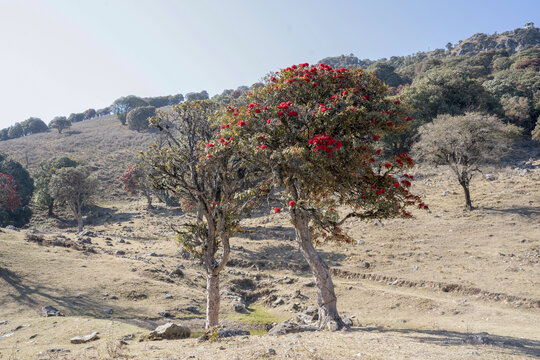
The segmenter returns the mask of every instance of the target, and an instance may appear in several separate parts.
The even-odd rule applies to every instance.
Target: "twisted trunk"
[[[347,327],[340,318],[337,308],[337,299],[335,293],[334,286],[328,266],[316,250],[311,241],[311,236],[309,228],[309,217],[302,209],[297,209],[292,212],[293,222],[295,227],[296,239],[302,254],[308,263],[316,281],[318,299],[317,299],[319,319],[318,324],[319,329],[327,329],[331,331],[335,331]]]
[[[219,274],[209,273],[211,274],[207,274],[207,298],[206,317],[205,328],[209,329],[219,324],[219,309],[220,305],[219,282]]]

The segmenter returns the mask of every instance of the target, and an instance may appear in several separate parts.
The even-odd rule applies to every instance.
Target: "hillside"
[[[21,163],[31,172],[43,161],[58,156],[69,156],[75,159],[83,161],[95,171],[95,175],[100,181],[102,200],[109,200],[120,195],[124,195],[119,180],[127,165],[135,159],[139,151],[143,150],[157,138],[154,133],[132,131],[121,125],[114,115],[108,115],[85,121],[74,123],[71,127],[60,134],[55,130],[0,142],[0,151],[9,155]]]

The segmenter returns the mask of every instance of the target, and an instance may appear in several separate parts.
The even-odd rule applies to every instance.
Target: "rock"
[[[107,241],[104,243],[108,246],[113,246],[112,242],[111,241]]]
[[[14,332],[23,328],[23,325],[19,325],[11,329],[12,332]]]
[[[217,336],[218,338],[222,338],[238,336],[249,336],[250,332],[246,330],[238,329],[221,328],[217,330]]]
[[[38,355],[43,355],[60,353],[65,352],[70,352],[71,350],[63,348],[53,348],[45,350],[44,350],[38,353]]]
[[[370,263],[366,261],[362,261],[360,264],[360,267],[365,268],[365,269],[370,268],[371,264]]]
[[[32,334],[29,338],[29,339],[33,339],[37,337],[39,335],[37,334]]]
[[[518,172],[519,175],[522,176],[523,176],[530,172],[530,170],[525,168],[526,169],[520,169]]]
[[[314,316],[314,315],[318,314],[318,308],[314,306],[308,306],[305,312],[303,313],[310,315]]]
[[[316,320],[314,316],[312,315],[310,315],[301,313],[296,315],[295,320],[300,323],[309,324],[313,323]]]
[[[495,176],[492,174],[485,174],[484,176],[486,180],[491,181],[492,181],[496,180]]]
[[[446,190],[444,192],[443,190],[442,196],[446,196],[450,194],[450,191]]]
[[[276,300],[274,300],[272,304],[274,305],[272,306],[278,306],[284,304],[284,300],[280,297],[277,297]]]
[[[167,293],[164,295],[165,300],[166,299],[172,299],[173,297],[171,294]]]
[[[162,257],[163,255],[158,254],[154,252],[149,253],[145,254],[145,256],[150,257]]]
[[[46,317],[55,316],[64,316],[64,314],[62,313],[57,309],[52,306],[46,306],[42,307],[42,315]]]
[[[98,337],[98,332],[93,332],[93,333],[83,336],[77,336],[70,339],[70,342],[73,344],[80,344],[85,343],[96,340],[100,337]]]
[[[121,243],[125,243],[125,240],[124,239],[120,239],[115,242],[119,244]]]
[[[273,327],[269,330],[268,335],[275,336],[280,335],[284,335],[290,333],[295,333],[307,331],[316,331],[317,327],[305,325],[301,325],[290,320],[284,322],[280,323]]]
[[[308,287],[315,287],[316,283],[313,281],[307,281],[309,282],[305,282],[303,285],[303,286]]]
[[[163,317],[167,317],[168,318],[173,317],[171,313],[167,311],[162,311],[164,312],[159,312],[158,314]]]
[[[464,343],[474,345],[486,345],[493,344],[494,340],[486,335],[482,334],[477,334],[473,335],[468,335],[463,341]]]
[[[307,300],[308,298],[308,297],[302,294],[301,293],[300,289],[297,289],[295,292],[294,298],[297,298],[301,300]]]
[[[82,238],[78,240],[80,241],[77,241],[81,244],[92,244],[92,241],[90,237],[86,237],[88,238]]]
[[[125,251],[121,250],[116,250],[115,253],[115,255],[120,255],[118,256],[125,255]]]
[[[14,335],[14,332],[9,332],[11,333],[7,333],[3,335],[0,335],[0,339],[6,338],[11,336]]]
[[[361,245],[365,244],[365,241],[363,240],[358,240],[356,243],[356,245]]]
[[[0,325],[4,325],[8,324],[8,321],[6,320],[2,320],[4,321],[0,321]]]
[[[510,339],[503,341],[502,346],[505,347],[523,347],[523,345],[518,341]]]
[[[348,317],[344,315],[341,316],[342,321],[345,325],[351,327],[349,326],[353,326],[353,320]]]
[[[293,279],[289,277],[286,277],[282,278],[276,280],[277,283],[286,284],[290,284],[294,283],[294,279]]]
[[[111,314],[113,313],[113,309],[109,308],[107,308],[103,311],[107,314]]]
[[[416,264],[414,267],[413,265],[412,271],[418,271],[419,268]]]
[[[169,273],[169,276],[174,277],[183,278],[184,276],[184,274],[179,265],[178,267],[173,270]]]
[[[267,349],[265,354],[268,356],[271,356],[276,355],[276,351],[272,348],[268,348],[270,349]]]
[[[91,237],[95,237],[95,235],[92,231],[86,230],[84,230],[80,232],[76,235],[79,237],[86,237],[84,236]]]
[[[195,306],[191,305],[193,306],[188,306],[186,309],[186,310],[195,314],[199,314],[199,313],[198,309]]]
[[[19,228],[16,227],[12,225],[9,225],[5,227],[5,229],[10,230],[19,231]]]
[[[171,339],[178,339],[189,338],[191,334],[190,329],[183,325],[170,322],[163,325],[159,326],[153,331],[149,333],[148,338],[152,340]]]
[[[234,311],[239,312],[244,312],[246,311],[246,307],[245,304],[238,302],[234,303],[233,302],[233,307]]]

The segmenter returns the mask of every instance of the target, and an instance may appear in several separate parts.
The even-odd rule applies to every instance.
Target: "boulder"
[[[269,330],[268,335],[276,336],[279,335],[284,335],[290,333],[295,333],[309,331],[316,331],[318,327],[307,325],[301,325],[295,322],[290,320],[280,323],[273,327]]]
[[[85,343],[96,340],[100,337],[98,337],[98,332],[93,332],[93,333],[83,336],[77,336],[70,339],[70,342],[73,344],[80,344]]]
[[[163,325],[159,326],[153,331],[149,333],[148,338],[151,340],[156,340],[167,339],[169,340],[174,339],[178,339],[189,338],[191,334],[190,329],[183,325],[170,322]]]
[[[64,316],[64,314],[59,311],[59,310],[52,306],[43,306],[41,310],[43,316],[47,317],[54,316]]]

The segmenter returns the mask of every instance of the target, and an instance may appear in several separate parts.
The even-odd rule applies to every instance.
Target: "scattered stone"
[[[6,320],[2,320],[4,321],[0,321],[0,325],[4,325],[8,324],[8,321]]]
[[[52,306],[46,306],[42,307],[42,315],[46,317],[55,316],[64,316],[64,314],[59,311],[59,310]]]
[[[87,345],[89,346],[86,346],[82,349],[85,350],[91,350],[95,349],[95,347],[91,345]]]
[[[12,332],[14,332],[23,328],[23,325],[19,325],[11,329]]]
[[[276,355],[276,351],[272,348],[269,348],[267,349],[265,354],[268,356],[271,356]]]
[[[116,250],[115,253],[115,255],[119,255],[120,256],[125,255],[125,251],[121,250]]]
[[[192,306],[188,306],[186,309],[186,310],[195,314],[199,314],[199,312],[197,308],[195,306],[191,305]]]
[[[73,344],[80,344],[85,343],[96,340],[100,337],[98,337],[98,332],[93,332],[93,333],[83,336],[77,336],[70,339],[70,342]]]
[[[316,327],[307,325],[301,325],[289,320],[284,322],[280,323],[273,327],[269,330],[268,335],[275,336],[280,335],[284,335],[290,333],[295,333],[307,331],[316,331],[317,329]]]
[[[309,282],[305,282],[303,285],[303,286],[308,287],[315,287],[316,283],[313,281],[307,281]]]
[[[71,350],[63,348],[53,348],[45,350],[44,350],[38,353],[38,355],[45,355],[49,354],[66,352],[70,352]]]
[[[145,254],[145,256],[150,257],[160,257],[164,255],[160,255],[154,252],[149,253]]]
[[[318,314],[318,308],[314,306],[308,306],[305,312],[303,313],[310,315],[314,316],[314,315]]]
[[[419,268],[416,264],[414,267],[413,265],[412,271],[418,271]]]
[[[296,315],[295,320],[301,323],[307,324],[311,324],[312,323],[316,320],[314,316],[302,313]]]
[[[370,263],[366,261],[362,261],[360,264],[360,267],[365,268],[365,269],[370,268],[371,264]]]
[[[9,225],[5,227],[5,229],[10,230],[19,231],[20,229],[12,225]]]
[[[495,176],[492,174],[485,174],[485,176],[484,176],[486,180],[491,181],[492,181],[496,180]]]
[[[164,295],[165,300],[166,299],[172,299],[173,297],[171,294],[167,293]]]
[[[221,328],[217,330],[217,336],[218,338],[222,338],[238,336],[249,336],[250,332],[246,330],[238,329]]]
[[[190,329],[183,325],[180,325],[170,322],[163,325],[159,326],[153,331],[149,333],[148,337],[150,340],[173,339],[178,339],[189,338],[191,334]]]
[[[113,313],[113,309],[109,308],[106,308],[104,311],[105,313],[110,315],[111,314]]]
[[[76,235],[79,237],[86,237],[84,236],[91,237],[95,237],[95,235],[92,231],[86,230],[84,230],[80,232]]]
[[[33,339],[37,337],[39,335],[37,334],[32,334],[29,338],[29,339]]]
[[[302,294],[301,293],[300,289],[297,289],[295,292],[294,298],[297,298],[303,300],[307,300],[308,298],[308,297]]]
[[[125,240],[123,239],[118,239],[120,240],[117,240],[117,243],[121,244],[119,243],[125,243]]]
[[[168,318],[173,317],[173,316],[170,312],[166,311],[162,311],[164,312],[159,312],[158,314],[163,317],[167,317]]]
[[[482,334],[477,334],[473,335],[468,335],[463,341],[464,343],[474,345],[486,345],[493,344],[494,340],[486,335]]]
[[[446,190],[447,191],[443,191],[442,196],[446,196],[450,194],[450,191]]]
[[[365,241],[363,240],[358,240],[356,243],[356,245],[361,245],[365,244]]]
[[[286,277],[282,278],[276,280],[277,283],[286,284],[290,284],[294,283],[294,279],[293,279],[289,277]]]
[[[183,278],[184,276],[184,274],[181,267],[180,266],[182,265],[180,265],[169,273],[169,276],[174,277]]]
[[[238,302],[234,303],[233,302],[233,307],[234,311],[239,312],[244,312],[246,311],[246,307],[245,304]]]
[[[346,316],[347,315],[342,315],[341,318],[343,322],[346,326],[353,326],[353,320]]]
[[[90,237],[86,237],[88,238],[83,238],[79,239],[79,243],[82,244],[92,244],[92,241]]]
[[[7,333],[5,334],[0,336],[0,339],[3,339],[11,336],[14,335],[14,332],[9,332],[11,333]]]
[[[278,306],[284,304],[284,300],[280,297],[277,297],[276,300],[274,300],[272,304],[274,305],[272,306]]]
[[[113,246],[112,242],[111,241],[107,241],[104,243],[108,246]]]

